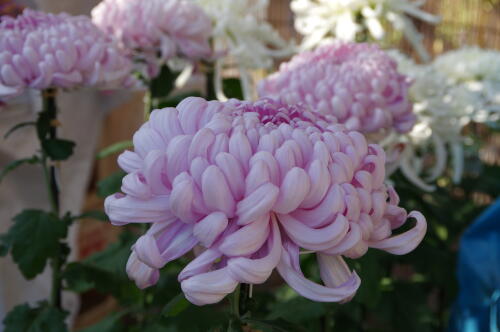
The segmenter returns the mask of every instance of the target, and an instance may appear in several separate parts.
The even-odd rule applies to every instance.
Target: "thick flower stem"
[[[49,166],[49,158],[45,151],[42,149],[42,164],[44,171],[45,178],[48,191],[48,195],[51,206],[51,211],[59,218],[60,209],[59,192],[56,175],[56,166],[51,162]],[[45,112],[50,122],[49,139],[57,139],[57,116],[56,95],[57,91],[54,89],[47,89],[42,92],[43,104],[43,112]],[[52,275],[51,304],[57,308],[61,308],[61,295],[62,291],[61,272],[61,260],[60,255],[56,255],[51,261]]]
[[[214,66],[215,65],[211,64],[206,66],[206,71],[205,76],[206,80],[205,84],[206,94],[206,99],[209,100],[216,100],[217,98],[215,89],[214,78]]]

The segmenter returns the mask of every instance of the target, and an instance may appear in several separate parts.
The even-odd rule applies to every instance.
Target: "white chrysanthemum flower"
[[[434,67],[444,74],[448,79],[448,85],[459,85],[475,94],[477,98],[478,103],[470,116],[472,120],[477,122],[494,121],[499,119],[500,115],[500,52],[492,50],[486,50],[475,47],[465,47],[460,49],[448,52],[436,58],[434,62]]]
[[[295,51],[293,45],[285,41],[271,25],[264,20],[269,2],[268,0],[192,0],[202,7],[211,18],[214,26],[212,35],[214,51],[227,55],[219,58],[216,64],[216,71],[215,75],[217,94],[218,99],[223,100],[227,99],[222,92],[222,84],[221,71],[229,58],[235,61],[239,70],[245,99],[251,99],[253,95],[253,86],[249,71],[255,69],[267,69],[273,65],[274,59],[289,56]]]
[[[435,189],[430,183],[440,176],[445,170],[449,154],[451,158],[454,171],[453,180],[458,183],[462,175],[463,169],[463,137],[460,132],[464,126],[471,121],[478,121],[482,119],[478,115],[493,101],[487,99],[481,89],[471,89],[469,84],[473,81],[482,84],[491,84],[484,80],[485,75],[462,75],[465,71],[461,68],[471,67],[475,65],[450,59],[443,61],[449,55],[444,55],[429,65],[418,65],[400,53],[396,52],[389,52],[398,63],[399,70],[413,79],[413,84],[409,90],[410,98],[414,103],[414,111],[417,116],[417,123],[410,133],[398,137],[387,143],[388,149],[399,149],[403,142],[404,148],[392,169],[400,168],[407,178],[420,187],[429,191]],[[477,62],[479,57],[475,58],[471,57],[470,62]],[[434,161],[432,167],[428,167],[429,159]],[[493,118],[489,116],[482,120]]]
[[[292,0],[291,7],[296,17],[295,24],[296,30],[305,37],[301,46],[305,49],[310,49],[336,38],[348,41],[355,41],[357,35],[361,33],[367,33],[376,40],[384,39],[385,33],[382,23],[389,22],[396,29],[401,31],[418,53],[421,58],[425,61],[429,60],[429,56],[422,43],[422,37],[412,22],[412,17],[435,25],[441,19],[420,9],[425,0],[414,1],[406,0]]]

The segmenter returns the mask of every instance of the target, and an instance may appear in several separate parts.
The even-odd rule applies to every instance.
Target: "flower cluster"
[[[402,54],[397,52],[392,52],[391,56],[398,61],[400,70],[412,79],[413,83],[409,91],[411,100],[414,104],[414,111],[417,117],[417,123],[411,132],[406,135],[397,137],[392,142],[394,146],[403,144],[404,148],[397,163],[394,167],[399,167],[406,176],[423,189],[432,190],[433,186],[428,184],[442,174],[446,168],[448,155],[451,155],[454,168],[454,182],[460,181],[463,168],[463,138],[461,134],[462,128],[471,121],[481,122],[498,119],[500,107],[500,58],[498,52],[467,48],[446,53],[437,58],[430,65],[418,65]],[[429,159],[435,160],[429,168]]]
[[[408,99],[409,80],[397,71],[397,65],[393,59],[373,44],[363,44],[340,42],[337,42],[320,47],[313,51],[305,51],[295,56],[288,62],[281,65],[280,70],[259,83],[259,94],[263,97],[280,97],[290,104],[302,103],[323,114],[333,115],[339,122],[345,124],[348,129],[371,133],[394,129],[398,132],[406,132],[411,129],[415,121],[415,117],[412,111],[412,106]]]
[[[433,24],[440,22],[440,18],[419,9],[425,1],[397,0],[339,0],[335,1],[325,0],[292,0],[291,7],[296,17],[295,26],[298,32],[305,36],[303,43],[305,49],[312,48],[326,41],[330,41],[333,37],[347,41],[355,41],[361,34],[365,34],[365,39],[369,36],[377,40],[384,38],[385,32],[383,26],[383,22],[390,22],[395,29],[400,30],[416,50],[423,60],[428,60],[429,56],[421,42],[422,38],[412,22],[412,17]]]
[[[96,86],[107,88],[129,86],[134,83],[130,75],[132,64],[126,56],[116,47],[114,43],[97,28],[86,16],[71,16],[67,14],[49,14],[26,9],[23,14],[15,18],[4,16],[0,24],[0,99],[19,95],[27,88],[41,89],[52,88],[72,88],[84,86]]]
[[[248,70],[257,69],[269,69],[273,64],[275,59],[290,56],[294,50],[293,46],[280,37],[270,24],[262,19],[266,14],[269,0],[192,0],[203,8],[213,21],[213,32],[212,36],[215,53],[227,55],[219,57],[216,66],[216,79],[217,95],[220,100],[227,100],[222,91],[221,72],[226,63],[235,62],[240,74],[245,99],[253,99],[252,83]]]
[[[108,34],[115,36],[125,50],[135,57],[137,61],[146,63],[148,67],[147,74],[151,77],[156,76],[161,65],[176,57],[189,60],[194,60],[210,57],[212,53],[209,40],[212,31],[211,20],[200,7],[188,0],[104,0],[92,10],[92,18],[95,24]]]
[[[300,106],[292,106],[270,99],[262,99],[253,103],[233,100],[224,103],[191,97],[184,100],[177,107],[153,111],[150,118],[133,137],[134,151],[126,151],[118,158],[119,166],[128,173],[123,180],[121,192],[107,198],[105,204],[106,211],[115,226],[130,223],[152,223],[151,227],[135,244],[127,266],[128,275],[143,289],[157,282],[160,268],[198,246],[199,255],[185,267],[178,277],[185,295],[191,302],[200,305],[218,302],[240,283],[258,284],[264,282],[276,268],[286,282],[300,294],[315,301],[342,301],[352,297],[360,283],[359,277],[349,269],[342,257],[358,258],[371,247],[399,255],[414,250],[426,232],[426,219],[418,212],[408,213],[398,206],[398,196],[392,188],[385,185],[385,153],[378,145],[368,145],[363,135],[331,122],[331,117],[314,113]],[[323,285],[312,282],[303,275],[299,263],[300,248],[317,254]],[[401,227],[409,217],[417,220],[415,226],[404,233],[393,235],[392,230]]]

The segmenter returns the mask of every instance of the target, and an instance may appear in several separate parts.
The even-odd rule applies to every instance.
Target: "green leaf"
[[[190,306],[190,304],[186,299],[183,294],[184,293],[180,293],[172,299],[169,302],[162,311],[162,314],[166,316],[167,317],[175,317]]]
[[[36,122],[31,121],[29,122],[23,122],[16,125],[7,131],[8,132],[4,135],[4,139],[7,139],[11,134],[17,130],[27,126],[35,126],[36,124]]]
[[[178,74],[171,71],[167,65],[163,65],[160,70],[159,75],[150,82],[149,91],[150,89],[151,97],[154,99],[165,97],[167,97],[173,89],[175,80]]]
[[[32,308],[27,304],[17,305],[12,311],[8,313],[4,321],[5,328],[5,332],[64,332],[68,331],[64,320],[66,319],[67,313],[48,305],[48,302],[40,302],[37,307]]]
[[[107,147],[102,150],[97,154],[96,158],[98,159],[102,159],[114,154],[117,153],[121,152],[133,146],[133,145],[132,141],[128,140],[124,141],[118,142]]]
[[[59,254],[59,240],[65,238],[67,233],[67,224],[58,219],[54,214],[45,212],[40,210],[25,210],[13,218],[14,224],[8,232],[8,237],[11,242],[11,252],[14,260],[18,265],[22,273],[27,279],[31,279],[43,271],[48,259]]]
[[[316,302],[306,299],[302,297],[295,297],[290,300],[285,302],[279,302],[272,305],[270,314],[267,318],[271,320],[282,319],[297,324],[312,320],[317,319],[326,313],[324,304]]]
[[[42,141],[42,147],[49,157],[53,160],[59,161],[68,159],[73,153],[73,148],[74,150],[75,143],[71,141],[62,139],[56,139],[47,139]]]
[[[158,105],[155,106],[159,109],[160,109],[168,107],[175,107],[183,100],[188,97],[201,97],[200,93],[196,91],[189,91],[191,92],[180,93],[170,97],[164,98],[159,98],[158,101]]]
[[[40,160],[37,156],[33,156],[29,158],[19,159],[14,161],[4,167],[0,173],[0,180],[1,182],[6,175],[20,166],[24,164],[35,164],[39,162]]]
[[[78,331],[80,332],[121,332],[125,330],[123,325],[120,321],[123,316],[127,314],[127,311],[121,311],[123,312],[114,313],[106,317],[97,323],[91,326]]]
[[[88,218],[89,219],[93,219],[103,221],[109,221],[109,219],[105,212],[103,211],[93,210],[95,211],[87,211],[77,216],[74,216],[70,218],[73,220],[84,219]]]
[[[130,249],[138,237],[128,231],[121,234],[119,241],[108,246],[105,250],[92,255],[86,259],[80,262],[68,264],[63,273],[63,277],[67,285],[68,289],[79,293],[87,291],[94,288],[98,291],[104,294],[110,294],[114,296],[123,304],[136,303],[141,297],[141,292],[132,281],[129,280],[125,270],[126,263],[130,254]]]
[[[228,98],[234,98],[242,100],[244,99],[243,92],[240,80],[237,78],[228,78],[223,80],[223,90],[225,94]]]
[[[270,320],[245,319],[244,319],[243,321],[249,324],[254,327],[265,329],[265,331],[282,332],[305,332],[306,330],[296,324],[293,324],[282,319]]]
[[[127,174],[126,173],[122,171],[118,171],[98,182],[97,187],[97,192],[100,197],[106,197],[120,191],[121,186],[123,177]]]

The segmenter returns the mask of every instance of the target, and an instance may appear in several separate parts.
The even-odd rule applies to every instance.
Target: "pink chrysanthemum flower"
[[[209,41],[212,31],[212,24],[210,19],[199,6],[188,0],[102,0],[92,11],[92,19],[102,30],[114,36],[129,53],[148,64],[151,76],[155,75],[159,65],[176,56],[190,60],[195,60],[210,57],[211,51]]]
[[[329,114],[334,116],[349,129],[369,133],[377,132],[383,129],[394,129],[399,132],[408,132],[412,127],[416,119],[412,111],[412,106],[408,99],[409,79],[397,72],[397,65],[392,59],[375,45],[343,42],[338,42],[320,47],[313,51],[302,52],[280,66],[280,70],[262,81],[259,86],[259,93],[261,97],[279,97],[291,104],[304,103],[322,114]]]
[[[257,284],[265,282],[275,268],[289,285],[303,296],[316,301],[341,301],[351,298],[360,284],[357,274],[349,269],[341,256],[356,258],[362,256],[370,246],[396,254],[404,254],[414,249],[422,239],[426,230],[426,219],[418,212],[408,213],[398,206],[398,197],[395,191],[384,184],[385,168],[385,154],[378,145],[368,145],[362,134],[348,130],[342,125],[330,123],[328,118],[297,106],[290,106],[267,98],[253,103],[231,100],[225,103],[192,97],[184,100],[177,107],[153,111],[150,119],[134,135],[134,152],[126,151],[118,159],[119,166],[128,173],[123,180],[122,192],[108,197],[105,203],[106,211],[115,226],[130,223],[153,223],[148,231],[135,244],[126,271],[140,288],[157,283],[160,268],[199,245],[206,249],[186,266],[178,277],[187,300],[199,305],[218,302],[240,283]],[[300,248],[317,253],[323,286],[305,278],[299,266],[299,252]],[[416,218],[416,226],[404,233],[393,236],[391,231],[404,224],[408,217]]]
[[[15,18],[4,16],[0,24],[0,98],[12,97],[20,94],[27,88],[41,89],[54,88],[72,88],[86,86],[97,86],[105,88],[123,87],[132,85],[133,81],[131,77],[132,63],[115,45],[110,39],[106,36],[86,16],[71,16],[67,14],[50,14],[26,9],[23,14]]]

